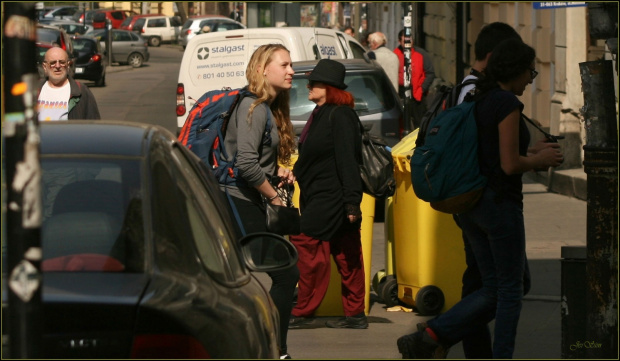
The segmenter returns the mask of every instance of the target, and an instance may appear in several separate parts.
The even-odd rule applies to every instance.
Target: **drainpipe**
[[[587,358],[598,359],[618,359],[618,306],[617,302],[618,288],[618,157],[617,146],[618,142],[613,77],[613,67],[610,59],[579,63],[584,97],[584,106],[581,110],[585,120],[586,140],[584,147],[584,169],[587,174],[587,250],[586,273],[586,340],[583,340]]]

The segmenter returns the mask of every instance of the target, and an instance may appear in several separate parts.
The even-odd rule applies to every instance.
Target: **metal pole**
[[[403,137],[410,133],[413,129],[413,122],[411,121],[412,111],[412,93],[411,78],[412,74],[411,69],[411,57],[412,43],[411,39],[412,31],[412,3],[407,3],[403,5],[406,6],[405,15],[403,19],[404,27],[404,86],[405,90],[404,99],[404,113],[403,111],[404,124]]]
[[[5,162],[7,188],[6,221],[6,246],[8,270],[6,283],[8,292],[9,352],[12,358],[34,359],[40,357],[41,349],[42,312],[40,263],[42,257],[40,233],[42,211],[40,190],[39,137],[36,115],[36,91],[38,76],[36,65],[36,46],[35,3],[6,2],[4,6],[3,33],[4,77],[3,100],[5,111],[3,115]]]
[[[588,358],[599,359],[618,359],[618,306],[617,302],[618,286],[618,176],[617,127],[615,106],[612,61],[601,61],[579,63],[584,97],[584,106],[582,110],[585,119],[586,143],[584,147],[584,169],[587,174],[587,217],[586,312],[587,316],[585,348]]]

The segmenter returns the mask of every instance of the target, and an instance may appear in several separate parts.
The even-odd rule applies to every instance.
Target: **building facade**
[[[169,15],[179,15],[184,20],[187,16],[211,14],[234,16],[249,27],[291,26],[324,27],[343,29],[350,24],[356,31],[355,36],[363,43],[368,32],[380,31],[387,35],[389,49],[398,46],[397,34],[403,27],[403,16],[411,10],[413,25],[414,43],[424,48],[431,54],[437,77],[435,85],[457,83],[467,74],[474,59],[474,43],[480,29],[486,24],[499,21],[512,25],[519,33],[524,41],[536,49],[537,54],[536,65],[539,75],[520,99],[525,105],[525,114],[538,122],[551,133],[565,136],[564,144],[565,161],[561,169],[582,167],[585,132],[580,110],[584,104],[579,67],[579,63],[603,58],[610,59],[611,55],[605,44],[605,40],[589,38],[587,3],[519,2],[292,2],[99,2],[99,7],[126,8],[140,13],[159,12]],[[618,98],[618,75],[616,70],[614,76],[616,103]],[[562,7],[548,6],[555,4],[569,4]]]

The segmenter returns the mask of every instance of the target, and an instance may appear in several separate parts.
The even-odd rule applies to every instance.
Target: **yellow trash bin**
[[[365,312],[367,316],[370,309],[370,281],[372,250],[372,241],[374,220],[375,198],[367,194],[363,194],[361,205],[362,216],[361,233],[362,249],[365,277]],[[330,282],[324,298],[317,310],[315,312],[315,316],[344,316],[341,295],[341,278],[333,258],[331,258],[331,265]],[[299,188],[296,182],[293,200],[295,205],[299,206]],[[292,165],[297,160],[298,154],[292,155]]]
[[[453,219],[452,215],[439,212],[431,208],[430,204],[417,198],[412,188],[410,162],[418,132],[417,129],[401,140],[392,150],[395,167],[396,190],[392,200],[392,229],[394,237],[395,273],[398,289],[398,300],[415,307],[420,314],[431,315],[446,311],[461,299],[462,277],[465,267],[465,257],[461,231]]]

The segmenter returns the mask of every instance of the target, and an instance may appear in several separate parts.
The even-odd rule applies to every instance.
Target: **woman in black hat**
[[[298,145],[299,155],[293,169],[300,188],[301,234],[289,238],[297,247],[299,254],[298,267],[300,271],[297,303],[293,310],[289,328],[297,328],[311,321],[327,290],[330,278],[330,252],[334,259],[342,279],[342,298],[345,317],[339,320],[327,322],[327,327],[366,329],[368,325],[365,313],[365,279],[360,232],[361,218],[362,183],[359,168],[361,161],[361,135],[359,118],[353,109],[354,99],[351,93],[344,91],[345,66],[341,63],[330,59],[321,59],[308,78],[309,99],[317,104],[301,134]]]

